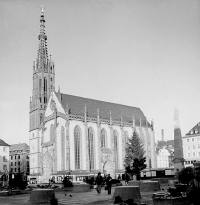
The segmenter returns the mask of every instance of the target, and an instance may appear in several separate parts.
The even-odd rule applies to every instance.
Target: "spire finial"
[[[41,15],[44,15],[45,8],[44,5],[41,5],[40,9],[41,7]]]

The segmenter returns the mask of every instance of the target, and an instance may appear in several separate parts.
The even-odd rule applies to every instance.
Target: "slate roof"
[[[132,116],[134,116],[136,125],[138,126],[141,118],[142,126],[146,126],[146,118],[140,108],[123,105],[115,103],[108,102],[97,100],[86,98],[60,93],[56,93],[56,94],[61,103],[64,109],[66,109],[67,104],[71,114],[75,115],[84,116],[84,112],[85,106],[86,104],[87,112],[88,116],[96,118],[97,116],[97,108],[99,108],[100,116],[100,118],[109,120],[110,116],[110,109],[112,113],[112,120],[115,121],[120,121],[121,117],[121,112],[122,114],[122,121],[132,123]],[[149,122],[147,126],[150,126]],[[60,99],[59,99],[59,95],[60,95]]]
[[[200,122],[196,124],[186,135],[189,135],[200,134]]]
[[[11,146],[7,144],[7,143],[0,139],[0,146]]]

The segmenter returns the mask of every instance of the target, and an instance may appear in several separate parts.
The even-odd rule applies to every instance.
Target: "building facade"
[[[173,165],[174,155],[174,140],[166,140],[168,141],[161,140],[163,141],[158,141],[157,145],[156,146],[157,162],[157,167],[159,168],[163,168],[170,167],[168,168],[175,166]]]
[[[30,127],[29,131],[30,149],[30,178],[35,178],[39,181],[47,181],[51,178],[60,175],[72,175],[76,181],[79,176],[94,174],[100,171],[106,173],[110,173],[113,177],[117,174],[124,172],[124,167],[125,147],[128,138],[130,138],[134,130],[138,133],[143,142],[146,153],[147,163],[148,167],[156,167],[155,142],[153,123],[149,123],[140,108],[123,105],[80,97],[61,93],[59,88],[58,92],[55,91],[55,69],[53,60],[48,57],[47,48],[47,37],[45,33],[45,28],[44,11],[42,10],[40,21],[39,45],[37,58],[33,66],[33,89],[32,96],[30,100]]]
[[[10,173],[19,174],[25,175],[25,176],[29,175],[30,171],[29,164],[29,154],[30,150],[28,145],[25,143],[21,143],[19,144],[14,144],[10,146],[10,155],[9,153],[10,161]]]
[[[0,139],[0,175],[7,174],[9,171],[9,149],[10,145],[7,144],[7,143]]]
[[[199,122],[183,137],[183,148],[184,152],[185,166],[193,166],[193,163],[200,160],[200,122]]]

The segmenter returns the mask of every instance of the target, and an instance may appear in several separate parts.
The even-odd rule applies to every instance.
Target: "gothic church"
[[[48,55],[47,44],[47,36],[45,32],[45,27],[44,10],[42,10],[40,20],[39,46],[36,60],[33,65],[33,85],[32,96],[30,99],[30,126],[29,131],[30,153],[30,178],[35,178],[39,182],[46,182],[53,177],[57,180],[61,177],[68,175],[72,176],[74,181],[82,179],[81,177],[91,174],[95,174],[100,171],[103,173],[109,173],[114,177],[124,172],[124,168],[123,163],[125,155],[125,148],[127,139],[131,137],[133,131],[136,131],[143,142],[147,160],[147,167],[152,168],[156,168],[155,142],[153,123],[149,123],[140,108],[85,98],[61,93],[59,89],[56,93],[55,88],[55,68],[54,63]]]

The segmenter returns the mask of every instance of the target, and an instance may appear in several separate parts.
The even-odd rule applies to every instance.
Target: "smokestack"
[[[164,129],[161,129],[161,140],[164,141]]]

